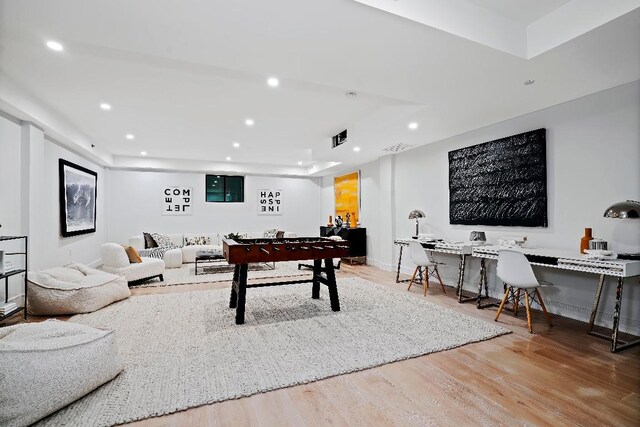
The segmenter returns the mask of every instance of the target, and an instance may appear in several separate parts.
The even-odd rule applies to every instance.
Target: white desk
[[[597,274],[599,278],[596,289],[590,317],[588,334],[609,340],[611,344],[611,351],[616,352],[640,343],[640,339],[628,342],[618,339],[618,330],[623,293],[624,279],[632,277],[640,276],[640,261],[632,260],[591,260],[576,252],[553,249],[539,248],[515,248],[525,254],[532,265],[563,270]],[[497,260],[499,251],[502,247],[487,245],[471,246],[467,243],[450,243],[419,240],[425,249],[434,252],[446,253],[458,255],[460,259],[458,274],[457,293],[459,302],[476,301],[477,307],[482,308],[495,305],[495,303],[481,303],[482,299],[488,298],[488,291],[486,271],[486,260]],[[611,336],[593,331],[594,325],[606,276],[616,277],[617,281],[616,296]],[[463,286],[465,265],[467,256],[472,256],[480,258],[481,267],[478,294],[470,297],[463,297]],[[400,246],[400,251],[397,269],[396,282],[400,282],[399,278],[402,252],[403,247],[408,245],[413,239],[397,239],[393,242]],[[482,287],[485,291],[482,296]]]
[[[431,252],[456,255],[459,257],[458,272],[456,287],[456,293],[459,303],[463,303],[471,301],[476,302],[478,308],[484,308],[491,305],[497,305],[496,303],[484,304],[481,302],[488,297],[488,289],[486,283],[486,278],[480,281],[479,289],[477,294],[469,296],[465,296],[463,291],[464,279],[464,275],[466,268],[466,261],[467,257],[472,255],[472,250],[473,246],[468,242],[449,242],[445,241],[414,239],[410,238],[408,239],[398,239],[394,240],[394,244],[400,246],[396,275],[396,283],[406,282],[410,279],[401,280],[400,276],[403,248],[408,246],[410,241],[418,241],[427,250]],[[485,295],[482,295],[482,287],[484,283],[485,289]],[[419,277],[420,282],[423,277]]]

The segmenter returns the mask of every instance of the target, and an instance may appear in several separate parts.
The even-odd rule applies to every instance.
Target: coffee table
[[[209,264],[224,261],[226,261],[224,257],[221,252],[214,251],[208,250],[203,251],[197,251],[195,259],[195,275],[198,275],[198,264],[202,264],[205,263]]]

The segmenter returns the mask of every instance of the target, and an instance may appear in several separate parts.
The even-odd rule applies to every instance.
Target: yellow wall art
[[[345,175],[339,176],[334,178],[335,206],[335,216],[341,216],[344,222],[346,223],[346,214],[351,213],[351,227],[356,227],[357,222],[359,222],[359,210],[360,206],[359,195],[359,170]]]

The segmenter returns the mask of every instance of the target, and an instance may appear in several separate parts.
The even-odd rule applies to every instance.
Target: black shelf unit
[[[14,270],[0,275],[0,281],[4,279],[5,283],[5,303],[8,303],[9,291],[9,277],[25,273],[24,274],[24,307],[18,307],[14,310],[3,315],[0,315],[0,322],[20,312],[24,312],[24,319],[27,320],[27,293],[28,285],[27,287],[28,275],[28,236],[0,236],[0,243],[8,241],[23,240],[24,250],[23,252],[5,252],[4,256],[24,256],[24,268]]]
[[[366,247],[367,249],[366,240],[366,228],[348,228],[344,227],[340,228],[335,227],[321,226],[320,229],[320,237],[328,237],[336,235],[339,236],[345,240],[349,241],[350,246],[348,259],[362,258],[366,258],[367,254]]]

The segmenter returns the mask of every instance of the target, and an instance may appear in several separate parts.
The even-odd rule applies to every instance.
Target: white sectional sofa
[[[178,248],[169,250],[164,253],[164,260],[166,268],[177,268],[186,263],[193,263],[197,252],[206,250],[213,251],[219,251],[222,255],[222,241],[226,233],[189,233],[185,234],[179,233],[171,233],[167,235]],[[128,244],[139,251],[145,249],[145,243],[144,237],[142,234],[130,237]],[[186,245],[186,238],[205,236],[209,237],[211,244],[207,245]],[[250,232],[244,234],[251,238],[260,238],[264,237],[264,232]],[[285,232],[284,237],[289,238],[298,236],[291,232]]]

